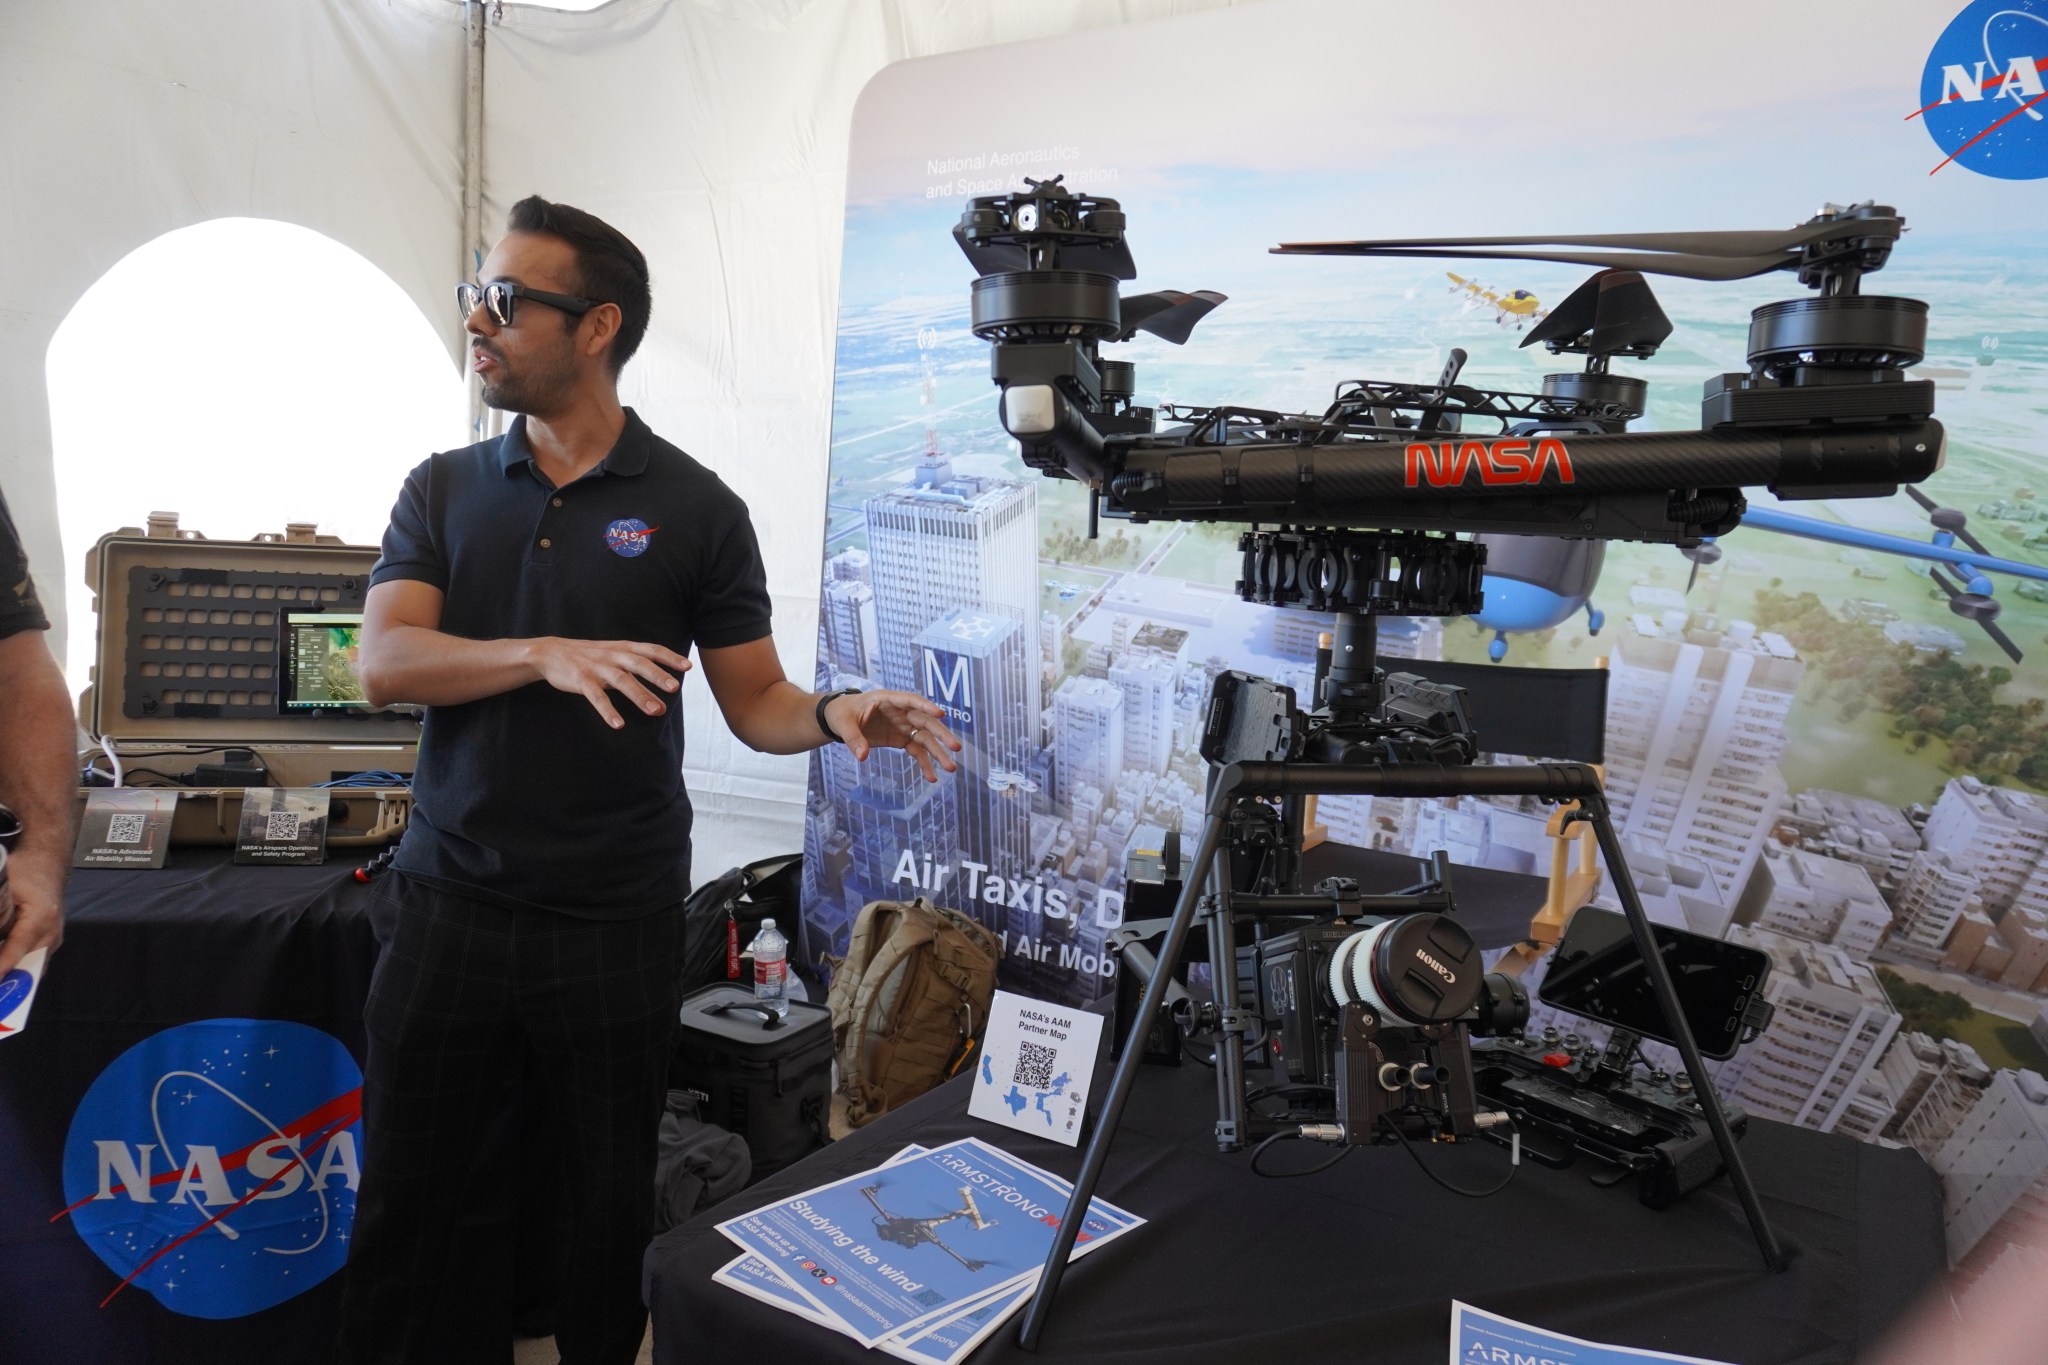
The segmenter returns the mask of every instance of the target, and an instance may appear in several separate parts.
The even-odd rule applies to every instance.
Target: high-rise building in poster
[[[823,587],[821,602],[821,631],[824,651],[835,670],[863,679],[875,677],[877,661],[877,621],[872,590],[867,583],[855,580],[828,580]]]
[[[1866,961],[1892,923],[1892,914],[1864,865],[1767,843],[1735,908],[1735,921],[1812,942],[1843,946],[1856,961]]]
[[[923,876],[927,867],[951,867],[957,860],[957,843],[959,784],[950,780],[927,784],[920,777],[893,790],[887,784],[860,782],[835,806],[845,835],[848,864],[845,880],[847,900],[902,899],[929,887]],[[899,872],[908,868],[913,878],[899,878]],[[879,753],[872,753],[865,767],[872,766]]]
[[[1972,1047],[1954,1039],[1937,1040],[1920,1032],[1903,1032],[1895,1038],[1872,1077],[1882,1083],[1895,1112],[1883,1134],[1912,1146],[1930,1160],[1953,1133],[1990,1081],[1992,1073]]]
[[[1944,1224],[1950,1264],[1955,1266],[2048,1172],[2048,1081],[2033,1071],[1997,1071],[1972,1108],[1929,1162],[1941,1179],[1944,1193]]]
[[[1091,788],[1098,794],[1112,789],[1124,759],[1124,693],[1106,678],[1070,677],[1056,691],[1053,702],[1056,802],[1061,808],[1071,808],[1078,789]]]
[[[1698,857],[1710,867],[1723,894],[1740,894],[1787,793],[1776,764],[1786,745],[1784,723],[1805,667],[1785,638],[1737,620],[1722,632],[1687,631],[1680,614],[1665,622],[1639,616],[1618,638],[1611,666],[1607,740],[1607,789],[1620,833],[1640,835]]]
[[[2048,912],[2048,875],[2042,875],[2043,854],[2048,852],[2048,804],[2033,795],[1989,785],[1971,775],[1948,781],[1928,820],[1922,835],[1926,849],[1948,854],[1978,882],[1978,893],[1988,916],[1996,922],[2014,904]]]
[[[961,859],[1006,882],[1025,877],[1029,863],[1029,765],[1038,722],[1029,687],[1033,661],[1025,651],[1026,632],[1021,621],[993,612],[959,607],[932,623],[918,637],[921,660],[919,692],[945,709],[945,721],[962,742],[958,773],[950,780],[956,787]],[[990,927],[1004,928],[1006,918]]]
[[[956,474],[944,456],[928,456],[917,465],[911,484],[871,497],[864,503],[869,569],[877,621],[880,683],[890,688],[920,691],[918,638],[931,623],[957,608],[990,611],[1020,621],[1027,658],[1038,657],[1036,634],[1040,613],[1037,556],[1036,482]],[[1039,706],[1037,675],[1033,670],[1026,679],[1032,712]]]
[[[1897,922],[1894,936],[1930,953],[1944,949],[1961,918],[1982,910],[1978,879],[1958,854],[1924,849],[1912,857],[1894,899]],[[1978,937],[1960,966],[1966,968],[1990,930],[1987,921],[1983,935]]]
[[[1129,649],[1108,668],[1107,680],[1124,694],[1122,768],[1163,775],[1171,758],[1178,671],[1168,656],[1154,651]]]
[[[1823,789],[1808,789],[1797,794],[1782,810],[1778,821],[1798,833],[1808,848],[1834,858],[1860,863],[1879,884],[1895,883],[1904,876],[1911,861],[1922,846],[1921,833],[1900,807],[1869,797]]]
[[[1753,1114],[1828,1133],[1847,1122],[1854,1129],[1876,1130],[1892,1116],[1887,1106],[1882,1114],[1856,1112],[1869,1105],[1861,1091],[1902,1021],[1870,966],[1852,959],[1843,950],[1737,924],[1726,933],[1727,941],[1767,951],[1773,964],[1764,992],[1776,1011],[1764,1034],[1712,1068],[1720,1092]]]

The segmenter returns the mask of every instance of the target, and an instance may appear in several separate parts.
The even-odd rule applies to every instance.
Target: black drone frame
[[[1944,452],[1932,381],[1904,378],[1925,353],[1926,304],[1858,293],[1860,277],[1882,267],[1905,225],[1892,209],[1868,204],[1828,210],[1788,231],[1304,243],[1275,247],[1276,253],[1538,259],[1603,267],[1523,341],[1585,358],[1583,370],[1545,376],[1542,394],[1501,393],[1458,384],[1456,361],[1436,386],[1353,381],[1318,415],[1229,406],[1146,408],[1133,405],[1134,366],[1102,356],[1102,347],[1146,331],[1178,344],[1224,296],[1168,290],[1119,298],[1117,284],[1136,275],[1116,200],[1070,193],[1057,180],[971,202],[953,234],[975,268],[971,326],[992,348],[1003,422],[1029,467],[1088,485],[1093,515],[1446,532],[1477,532],[1681,543],[1732,530],[1746,506],[1743,489],[1763,487],[1786,499],[1886,496],[1939,470]],[[1819,293],[1764,305],[1752,313],[1748,370],[1708,382],[1698,431],[1626,432],[1625,424],[1645,411],[1644,381],[1608,370],[1614,357],[1650,357],[1672,330],[1642,272],[1729,280],[1789,270]]]

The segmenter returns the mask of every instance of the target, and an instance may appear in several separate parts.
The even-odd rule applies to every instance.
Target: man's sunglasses
[[[602,301],[537,290],[505,281],[495,281],[481,286],[466,281],[454,287],[462,317],[466,321],[481,304],[498,326],[509,326],[514,319],[515,299],[526,298],[579,317],[599,305]]]

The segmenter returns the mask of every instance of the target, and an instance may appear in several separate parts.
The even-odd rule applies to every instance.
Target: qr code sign
[[[293,841],[300,837],[301,815],[295,812],[272,811],[268,814],[264,837],[265,842],[278,841]]]
[[[146,815],[130,813],[110,815],[107,839],[108,844],[135,845],[142,843],[146,827]]]
[[[1056,1049],[1020,1040],[1018,1056],[1013,1077],[1013,1083],[1026,1088],[1043,1090],[1051,1087],[1054,1066],[1058,1055]]]

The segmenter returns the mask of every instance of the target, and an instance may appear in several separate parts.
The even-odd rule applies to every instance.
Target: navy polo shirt
[[[440,630],[472,639],[566,637],[658,643],[680,654],[747,643],[770,634],[770,605],[761,558],[746,507],[714,474],[656,435],[628,408],[624,430],[602,463],[572,484],[557,489],[538,471],[519,417],[502,437],[431,457],[411,472],[394,509],[371,584],[405,578],[430,583],[445,593]],[[422,880],[503,903],[539,907],[587,918],[627,918],[673,906],[688,893],[691,809],[681,776],[684,740],[680,694],[666,694],[667,714],[654,718],[612,693],[624,728],[611,729],[584,698],[538,682],[499,695],[426,711],[414,788],[415,809],[393,866]],[[687,673],[684,688],[706,685]]]

